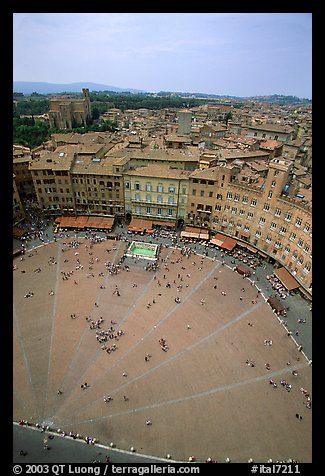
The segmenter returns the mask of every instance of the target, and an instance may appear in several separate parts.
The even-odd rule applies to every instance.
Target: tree
[[[100,113],[98,108],[97,107],[93,107],[95,108],[92,108],[92,119],[95,120],[99,119]]]

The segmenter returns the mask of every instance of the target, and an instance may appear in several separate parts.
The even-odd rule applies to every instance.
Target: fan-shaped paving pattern
[[[107,263],[116,264],[125,251],[125,242],[104,241],[93,245],[86,239],[67,239],[51,243],[26,256],[24,261],[17,260],[14,276],[14,420],[25,419],[36,422],[47,422],[57,428],[94,436],[103,444],[114,442],[117,447],[129,450],[132,445],[141,453],[164,457],[169,453],[174,459],[185,460],[191,455],[204,461],[208,456],[223,462],[228,456],[233,461],[246,461],[251,457],[256,461],[293,459],[305,462],[311,461],[311,411],[305,408],[301,387],[311,389],[311,370],[255,288],[250,282],[216,261],[196,255],[183,256],[179,250],[162,248],[158,271],[146,271],[139,263],[115,274],[110,274]],[[115,337],[102,344],[96,339],[96,331],[107,331],[111,326]],[[278,382],[283,379],[293,385],[289,392],[280,383],[276,388],[269,384],[270,378]],[[99,329],[91,329],[91,321],[103,320]],[[102,345],[117,347],[108,354]],[[162,349],[160,339],[166,340],[167,349]],[[273,341],[272,347],[264,345],[265,339]],[[298,377],[291,376],[293,368],[298,369]],[[254,367],[245,364],[247,359],[254,361]],[[302,421],[295,418],[296,412],[303,416]],[[89,386],[85,389],[80,388],[86,381]],[[270,363],[270,370],[265,369],[265,363]],[[23,297],[29,292],[35,293],[30,297]],[[103,401],[109,394],[111,401]]]

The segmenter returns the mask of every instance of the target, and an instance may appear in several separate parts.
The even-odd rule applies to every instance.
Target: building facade
[[[50,127],[64,129],[71,129],[78,126],[84,126],[88,125],[91,119],[91,108],[89,91],[86,87],[82,91],[82,99],[71,99],[55,98],[50,100],[49,119]]]
[[[185,218],[188,190],[188,180],[190,173],[189,171],[173,169],[167,166],[155,164],[152,164],[145,167],[139,167],[134,170],[129,170],[123,174],[124,184],[124,193],[125,213],[128,220],[132,217],[147,218],[171,222],[176,226],[184,223]]]
[[[189,192],[186,219],[186,224],[209,228],[212,233],[220,232],[252,245],[261,252],[288,269],[303,287],[310,290],[312,285],[312,212],[310,204],[300,203],[293,197],[287,196],[284,192],[291,178],[293,163],[282,158],[277,158],[270,161],[266,177],[261,176],[257,173],[251,173],[239,165],[231,164],[193,172],[189,179]]]

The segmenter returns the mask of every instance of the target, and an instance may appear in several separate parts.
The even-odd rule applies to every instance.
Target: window
[[[140,185],[137,181],[134,186],[135,191],[136,190],[140,190]]]
[[[280,227],[279,233],[282,235],[286,235],[285,234],[287,230],[285,227]]]
[[[309,251],[310,247],[307,243],[306,243],[304,247],[305,248],[303,248],[306,253]]]
[[[266,240],[265,240],[268,244],[271,243],[272,239],[270,235],[267,235]]]
[[[255,207],[257,203],[257,200],[253,198],[252,200],[251,198],[251,201],[250,206],[254,206]]]
[[[237,201],[237,203],[240,199],[240,195],[239,194],[235,194],[234,197],[234,201]]]
[[[152,187],[150,183],[147,183],[146,186],[146,190],[147,192],[151,192],[152,191]]]
[[[290,235],[289,239],[292,241],[294,241],[296,239],[296,235],[293,231]]]
[[[308,273],[311,271],[311,267],[310,263],[306,263],[303,269],[303,272]]]
[[[300,247],[302,247],[304,242],[303,241],[300,237],[300,239],[298,241],[297,245]]]
[[[268,198],[270,199],[271,197],[272,199],[273,193],[271,190],[268,194]]]
[[[168,199],[168,203],[169,205],[174,204],[174,197],[173,196],[169,196]]]
[[[158,195],[157,198],[157,203],[161,204],[163,201],[163,197],[160,195]]]
[[[175,193],[175,186],[174,185],[170,185],[168,188],[168,192],[171,193]]]
[[[151,202],[151,195],[147,194],[146,197],[146,202]]]
[[[232,207],[231,212],[232,214],[236,214],[237,212],[237,208],[236,207]]]
[[[263,211],[267,211],[265,212],[269,211],[270,207],[269,205],[265,203],[263,209]]]
[[[193,189],[192,191],[192,195],[195,196],[196,196],[196,189]]]
[[[275,222],[271,222],[270,229],[274,231],[275,230],[277,226]]]
[[[302,223],[301,217],[300,219],[299,217],[296,219],[295,226],[300,227]]]
[[[158,207],[157,210],[157,215],[162,215],[162,208]]]
[[[259,221],[260,226],[261,225],[264,225],[265,223],[265,218],[263,217],[261,217]]]
[[[125,182],[125,188],[128,189],[130,188],[130,182],[126,181],[128,182]]]
[[[203,197],[204,197],[204,190],[200,190],[200,196]]]
[[[308,223],[306,223],[304,229],[305,232],[308,232],[310,229],[310,224]]]
[[[242,203],[248,203],[248,197],[247,196],[243,196],[242,201]]]
[[[157,192],[159,193],[163,193],[163,185],[162,184],[158,184],[157,187]]]
[[[227,199],[232,199],[232,192],[228,192],[227,195]]]
[[[147,206],[146,208],[146,212],[147,214],[151,214],[151,207]]]
[[[287,212],[285,216],[285,220],[290,222],[292,218],[292,214],[289,212]]]
[[[281,215],[281,211],[278,207],[277,209],[276,207],[274,215],[279,217]]]
[[[135,193],[135,199],[136,201],[140,201],[140,199],[141,197],[139,193]]]
[[[168,211],[168,216],[173,216],[173,209],[169,208]]]

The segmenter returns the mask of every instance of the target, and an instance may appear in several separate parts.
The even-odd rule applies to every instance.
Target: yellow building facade
[[[173,169],[167,166],[156,164],[151,164],[144,167],[139,167],[134,170],[128,170],[123,174],[124,186],[124,199],[125,213],[127,218],[135,217],[148,218],[158,220],[171,222],[176,226],[184,222],[185,218],[188,192],[189,179],[190,171]]]

